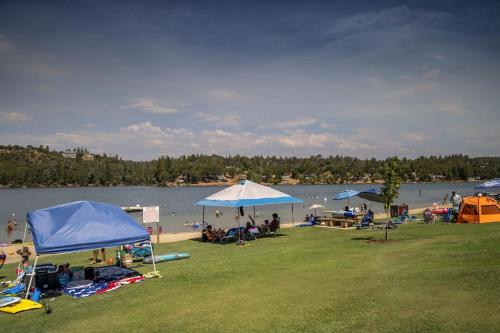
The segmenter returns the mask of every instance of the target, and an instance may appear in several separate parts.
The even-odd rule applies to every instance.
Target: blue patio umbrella
[[[383,203],[383,199],[381,196],[379,191],[375,189],[369,189],[365,190],[357,191],[351,189],[347,189],[340,192],[334,197],[334,200],[343,200],[347,199],[348,201],[348,205],[350,205],[350,198],[356,196],[363,198],[363,199],[375,202]]]

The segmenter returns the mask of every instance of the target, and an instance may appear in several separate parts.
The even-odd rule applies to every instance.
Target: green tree
[[[384,180],[384,184],[381,189],[381,195],[383,199],[385,208],[389,218],[390,207],[394,200],[399,195],[400,183],[400,177],[398,173],[399,163],[399,159],[396,157],[390,159],[385,163],[384,168],[383,176]],[[386,226],[385,240],[388,240],[388,224]]]

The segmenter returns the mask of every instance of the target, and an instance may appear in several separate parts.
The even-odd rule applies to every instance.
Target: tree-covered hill
[[[165,185],[225,182],[242,177],[260,182],[275,183],[331,184],[350,182],[372,182],[381,180],[384,160],[368,159],[340,156],[331,156],[325,157],[318,155],[305,158],[292,157],[258,156],[249,157],[243,156],[191,155],[176,157],[163,156],[151,161],[136,161],[124,160],[116,156],[91,154],[84,148],[78,148],[68,152],[51,151],[48,147],[0,146],[0,186],[16,187],[21,186],[70,186]],[[464,155],[420,157],[415,159],[402,158],[399,172],[402,180],[407,182],[424,181],[454,181],[476,179],[488,179],[500,176],[500,157],[469,157]]]

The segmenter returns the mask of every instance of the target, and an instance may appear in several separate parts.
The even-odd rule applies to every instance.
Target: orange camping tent
[[[457,220],[457,223],[481,223],[500,222],[500,206],[497,201],[489,197],[483,196],[472,196],[468,197],[465,197],[460,208],[459,213]],[[478,206],[480,208],[478,211]]]

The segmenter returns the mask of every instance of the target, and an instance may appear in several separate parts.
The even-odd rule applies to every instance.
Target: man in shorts
[[[461,202],[462,204],[462,199],[460,195],[459,195],[454,191],[452,191],[451,196],[451,202],[453,206],[452,209],[452,213],[454,217],[454,221],[456,224]]]

